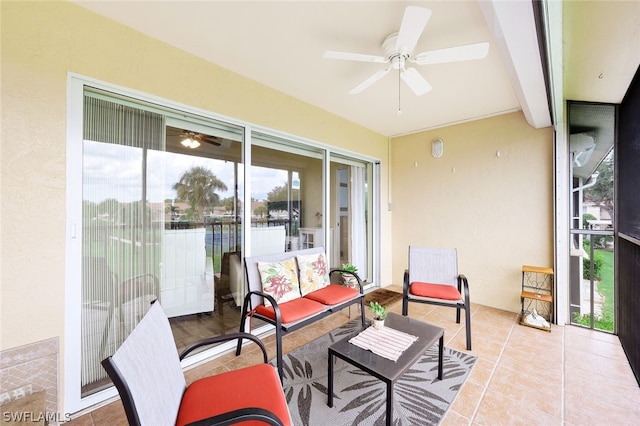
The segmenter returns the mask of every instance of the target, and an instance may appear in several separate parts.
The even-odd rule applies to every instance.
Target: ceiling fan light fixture
[[[192,149],[198,148],[200,146],[200,142],[199,142],[194,138],[192,138],[188,137],[181,141],[181,143],[184,147]]]

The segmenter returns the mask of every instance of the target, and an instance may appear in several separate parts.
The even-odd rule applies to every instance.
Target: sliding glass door
[[[163,205],[159,190],[165,183],[161,172],[155,179],[149,170],[162,170],[160,154],[164,151],[164,119],[162,115],[121,104],[88,94],[85,98],[84,105],[82,204],[82,254],[81,317],[82,379],[83,393],[91,392],[103,384],[106,378],[99,361],[119,346],[145,312],[149,301],[159,297],[164,220]]]
[[[236,219],[242,213],[235,208],[240,205],[243,171],[241,162],[242,144],[242,129],[210,120],[205,123],[196,117],[177,118],[128,101],[110,99],[101,93],[88,91],[85,96],[82,154],[82,303],[81,326],[82,366],[82,395],[88,395],[110,385],[100,364],[101,360],[116,350],[147,311],[152,300],[159,300],[168,316],[175,324],[174,333],[179,349],[202,337],[224,333],[225,329],[207,327],[196,333],[188,327],[180,327],[191,315],[211,315],[225,300],[216,296],[216,285],[220,280],[221,264],[224,252],[239,251],[240,234]]]
[[[243,257],[323,246],[333,267],[353,263],[370,285],[375,281],[374,256],[373,188],[375,163],[319,144],[264,129],[219,120],[207,114],[190,111],[97,88],[79,79],[72,91],[78,95],[69,115],[81,123],[80,129],[72,129],[69,144],[69,207],[67,340],[65,347],[65,397],[76,411],[114,395],[111,384],[99,362],[114,353],[148,310],[151,301],[158,300],[167,314],[179,352],[198,339],[238,331],[240,310],[246,291]],[[223,350],[216,347],[206,353],[197,353],[186,363],[199,361]],[[254,322],[254,331],[264,332],[262,325]]]
[[[332,179],[330,200],[334,201],[331,211],[331,217],[333,241],[332,248],[332,264],[337,267],[346,264],[354,265],[357,269],[359,276],[369,284],[373,283],[373,224],[371,220],[372,202],[370,190],[373,179],[373,163],[359,161],[333,153],[330,165]]]

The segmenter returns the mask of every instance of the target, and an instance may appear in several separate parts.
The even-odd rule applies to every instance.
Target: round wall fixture
[[[440,158],[443,154],[444,147],[444,143],[442,139],[439,138],[432,141],[432,156],[435,158]]]

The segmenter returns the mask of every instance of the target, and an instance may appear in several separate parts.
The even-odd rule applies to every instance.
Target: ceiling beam
[[[551,126],[551,117],[547,97],[547,92],[540,53],[532,3],[526,0],[510,1],[491,0],[478,2],[487,22],[487,24],[497,43],[496,47],[502,59],[527,121],[533,128],[542,128]]]

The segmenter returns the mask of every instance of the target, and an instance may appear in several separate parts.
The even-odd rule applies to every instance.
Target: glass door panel
[[[297,145],[289,141],[257,133],[253,135],[251,152],[252,164],[251,172],[252,180],[251,186],[252,190],[251,256],[315,247],[327,247],[323,218],[324,214],[324,188],[323,155],[322,151]]]
[[[351,264],[357,267],[359,277],[371,284],[373,280],[372,254],[373,250],[372,245],[373,225],[371,221],[372,202],[369,190],[373,172],[371,163],[367,163],[339,155],[333,154],[330,166],[332,174],[331,194],[330,198],[334,204],[331,221],[334,237],[333,254],[331,260],[332,266],[338,267],[344,264]]]
[[[169,317],[178,349],[182,349],[199,339],[238,330],[241,306],[244,293],[244,276],[242,272],[242,208],[244,173],[242,158],[243,132],[241,128],[218,122],[169,118],[167,122],[167,142],[164,201],[167,225],[164,231],[162,297],[163,308]]]

